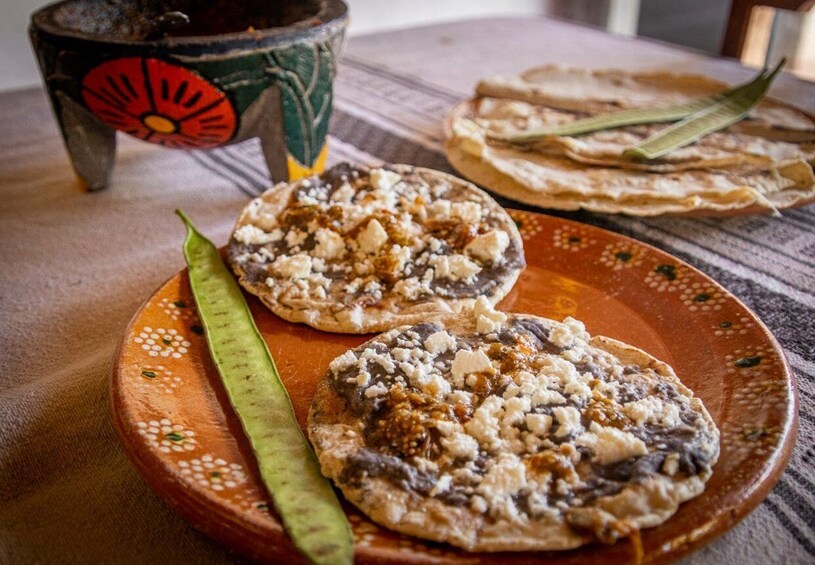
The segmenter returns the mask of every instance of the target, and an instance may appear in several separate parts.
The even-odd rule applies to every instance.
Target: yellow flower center
[[[143,118],[144,125],[156,132],[164,134],[173,134],[176,130],[176,125],[169,119],[159,115],[151,114]]]

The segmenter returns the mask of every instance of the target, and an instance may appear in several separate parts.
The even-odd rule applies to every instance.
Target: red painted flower
[[[129,57],[108,61],[92,69],[82,80],[82,95],[86,104],[98,118],[110,126],[144,140],[175,148],[204,148],[217,146],[232,138],[236,128],[236,116],[233,107],[222,91],[190,70],[158,59]]]

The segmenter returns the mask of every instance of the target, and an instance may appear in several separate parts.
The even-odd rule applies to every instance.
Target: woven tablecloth
[[[184,230],[172,210],[182,207],[217,244],[224,244],[240,209],[270,184],[256,141],[210,151],[177,152],[121,138],[111,189],[95,193],[82,192],[76,182],[42,90],[35,89],[0,94],[0,563],[199,563],[237,561],[238,557],[193,530],[144,484],[120,447],[111,424],[107,391],[114,349],[130,317],[159,284],[184,266],[180,250]],[[652,42],[615,37],[599,31],[545,19],[495,19],[448,24],[351,39],[335,82],[335,106],[330,132],[330,160],[387,161],[451,170],[441,151],[442,121],[453,104],[469,95],[477,78],[554,62],[579,66],[702,72],[730,82],[743,81],[755,72],[737,64]],[[785,212],[782,217],[759,216],[724,219],[638,219],[577,213],[563,215],[645,241],[679,257],[716,279],[754,310],[778,338],[797,377],[801,403],[798,441],[789,467],[769,497],[737,527],[687,559],[689,563],[805,563],[815,559],[815,205]],[[815,85],[784,76],[775,83],[771,94],[815,113]]]

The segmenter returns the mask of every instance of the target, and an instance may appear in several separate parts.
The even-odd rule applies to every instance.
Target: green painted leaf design
[[[196,70],[219,86],[229,97],[238,115],[242,115],[247,109],[271,83],[269,77],[264,71],[266,61],[261,53],[242,54],[232,57],[215,58],[208,60],[200,60],[195,63]]]
[[[266,56],[267,72],[275,78],[280,88],[283,111],[286,141],[290,153],[301,165],[311,167],[319,155],[324,143],[331,111],[332,97],[331,79],[334,71],[334,57],[328,46],[324,44],[294,45],[287,48],[269,52]]]
[[[184,440],[183,436],[175,432],[171,432],[166,434],[165,437],[170,440],[176,442],[180,442]]]

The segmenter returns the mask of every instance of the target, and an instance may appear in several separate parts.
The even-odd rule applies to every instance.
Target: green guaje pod
[[[772,72],[762,71],[757,79],[742,89],[737,89],[717,102],[687,117],[681,121],[651,136],[636,146],[623,151],[625,156],[644,159],[655,159],[694,142],[706,135],[725,128],[745,118],[752,109],[762,101],[775,77],[786,61],[782,60]]]
[[[314,564],[352,564],[354,547],[350,525],[328,480],[323,477],[312,449],[296,420],[289,396],[280,378],[273,359],[254,322],[247,304],[238,286],[213,243],[200,234],[181,210],[177,212],[188,229],[183,249],[189,272],[190,283],[211,354],[229,398],[255,454],[262,479],[295,546]]]
[[[676,122],[696,113],[707,109],[724,100],[741,94],[753,88],[767,76],[765,70],[749,81],[726,91],[713,95],[666,107],[642,108],[636,108],[603,114],[575,120],[566,124],[530,130],[518,133],[495,137],[495,139],[512,143],[522,143],[533,142],[546,137],[557,136],[575,136],[610,129],[634,125]]]

